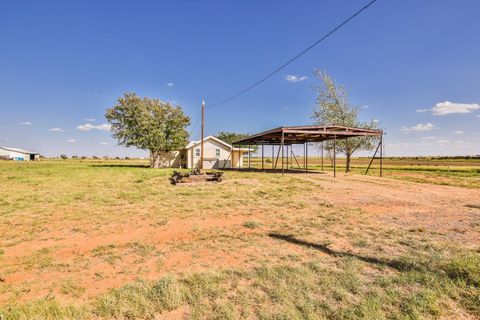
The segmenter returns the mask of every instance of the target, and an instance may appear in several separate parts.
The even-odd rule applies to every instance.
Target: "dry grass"
[[[292,319],[473,318],[480,318],[480,257],[478,245],[480,238],[479,201],[480,191],[470,184],[469,189],[349,175],[333,180],[329,174],[285,175],[245,172],[227,172],[223,183],[193,187],[173,187],[168,182],[169,170],[150,170],[138,162],[47,161],[38,163],[0,163],[0,276],[0,309],[6,319],[166,318],[219,319]]]
[[[480,188],[480,159],[438,159],[426,157],[415,157],[413,158],[385,158],[383,161],[383,175],[390,178],[415,182],[432,184],[456,186],[476,189]],[[353,158],[351,163],[352,173],[359,174],[364,174],[370,161],[370,158]],[[321,170],[322,166],[321,158],[315,157],[310,157],[308,161],[308,167],[312,170]],[[379,160],[377,159],[373,162],[368,174],[374,176],[379,176]],[[323,170],[326,172],[333,172],[333,161],[327,156],[325,156]],[[294,169],[303,168],[305,158],[297,157],[297,161],[293,160],[293,164],[288,165]],[[345,159],[340,157],[337,160],[337,172],[343,172],[345,169]],[[261,168],[261,158],[251,158],[251,168]],[[264,162],[265,168],[272,168],[272,163],[270,158],[266,158],[269,162]],[[281,168],[281,159],[277,164],[277,168]]]

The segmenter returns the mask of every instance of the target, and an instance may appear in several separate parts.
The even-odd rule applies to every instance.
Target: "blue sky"
[[[145,156],[146,152],[116,146],[105,124],[104,113],[125,92],[130,91],[142,96],[154,97],[181,105],[193,121],[199,112],[202,96],[207,102],[206,134],[215,134],[219,131],[256,132],[282,125],[310,124],[309,116],[315,101],[314,86],[319,82],[312,75],[314,68],[324,68],[349,90],[352,103],[362,108],[363,119],[378,119],[386,132],[386,155],[435,155],[480,154],[480,18],[480,2],[475,0],[410,0],[400,1],[380,0],[333,36],[260,86],[221,107],[208,109],[208,104],[221,100],[257,80],[316,40],[368,1],[182,1],[2,1],[0,15],[0,145],[33,149],[51,157],[59,154],[78,155]],[[198,138],[198,125],[191,138]]]

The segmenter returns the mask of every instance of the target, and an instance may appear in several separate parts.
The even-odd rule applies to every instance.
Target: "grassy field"
[[[150,170],[143,161],[66,160],[31,163],[0,162],[0,319],[437,319],[480,319],[480,161],[424,161],[419,163],[390,159],[385,160],[385,178],[359,175],[366,166],[365,159],[354,159],[354,173],[333,178],[330,174],[285,174],[227,171],[225,181],[218,184],[190,186],[171,186],[167,178],[171,169]],[[318,160],[310,159],[311,169],[319,168]]]
[[[383,176],[403,180],[425,183],[444,185],[458,186],[470,188],[480,188],[480,159],[467,159],[463,158],[455,159],[445,159],[425,158],[420,157],[416,158],[385,158],[383,161]],[[352,173],[359,174],[365,174],[367,168],[370,161],[370,158],[353,158],[351,166]],[[308,160],[308,168],[311,170],[322,170],[322,160],[317,157],[310,157]],[[290,161],[289,167],[295,169],[304,168],[304,161],[303,157],[298,157]],[[323,170],[327,172],[333,172],[333,164],[331,158],[325,157],[323,161]],[[379,161],[377,158],[372,164],[368,175],[379,175]],[[345,169],[345,158],[337,158],[337,172],[343,172]],[[261,158],[251,157],[251,168],[261,168]],[[268,169],[272,168],[272,162],[270,158],[264,160],[264,168]],[[277,168],[281,168],[281,162],[277,162]]]

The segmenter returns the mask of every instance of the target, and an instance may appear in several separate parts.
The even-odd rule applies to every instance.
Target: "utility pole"
[[[324,143],[322,140],[321,153],[321,170],[324,171]]]
[[[202,100],[202,114],[201,133],[201,146],[200,165],[200,171],[204,170],[203,169],[204,155],[204,128],[205,122],[204,124],[205,112],[205,103],[203,97]]]

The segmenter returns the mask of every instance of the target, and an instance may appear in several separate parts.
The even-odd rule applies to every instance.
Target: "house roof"
[[[4,150],[16,152],[28,154],[39,154],[38,152],[34,152],[21,149],[17,148],[8,147],[4,147],[0,146],[0,149],[4,149]]]
[[[214,136],[210,135],[204,138],[204,142],[211,139],[214,140],[219,143],[222,144],[231,149],[232,147],[231,145],[221,140]],[[199,141],[191,141],[185,148],[185,149],[189,149],[192,148],[197,145],[200,144],[201,140],[197,140]]]
[[[250,144],[254,145],[269,144],[281,144],[283,139],[283,144],[296,144],[308,142],[319,142],[336,138],[337,139],[345,139],[350,137],[367,136],[381,136],[384,132],[381,130],[375,130],[342,126],[338,125],[308,125],[306,126],[288,126],[276,128],[256,134],[234,142],[234,145],[246,145]]]
[[[221,140],[214,136],[210,135],[204,138],[204,142],[210,139],[214,140],[230,149],[233,149],[234,152],[238,151],[247,152],[252,151],[255,149],[243,148],[233,147],[233,146]],[[196,141],[191,141],[185,148],[185,149],[189,149],[199,145],[200,144],[200,140]]]

